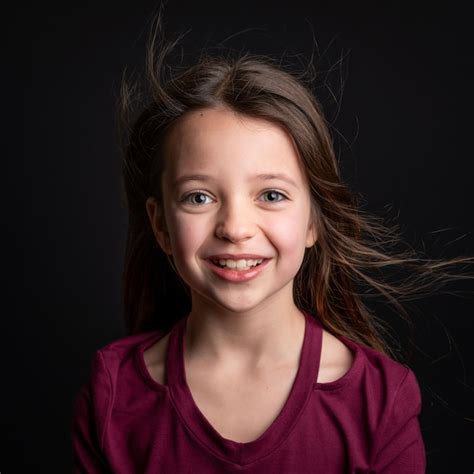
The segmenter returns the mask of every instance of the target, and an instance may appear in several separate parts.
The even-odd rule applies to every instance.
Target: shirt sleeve
[[[107,413],[110,397],[110,386],[109,377],[101,355],[99,351],[95,355],[89,381],[81,387],[73,403],[72,434],[73,474],[102,474],[111,472],[102,449],[102,440],[106,424]]]
[[[426,474],[426,453],[418,417],[421,411],[422,400],[418,383],[412,370],[407,368],[407,372],[398,389],[387,415],[382,423],[375,443],[376,447],[370,474]]]

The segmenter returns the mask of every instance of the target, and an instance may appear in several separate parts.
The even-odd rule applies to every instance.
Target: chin
[[[224,312],[228,312],[233,313],[240,314],[249,312],[255,309],[263,303],[263,300],[259,299],[248,299],[243,300],[241,297],[237,296],[227,298],[220,295],[206,293],[205,295],[201,293],[200,298],[202,303],[216,307]],[[204,299],[201,298],[204,296]]]

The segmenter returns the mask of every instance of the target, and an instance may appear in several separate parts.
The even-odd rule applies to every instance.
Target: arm
[[[401,383],[393,400],[392,406],[388,408],[388,413],[381,424],[375,443],[375,449],[370,470],[370,474],[426,474],[426,458],[425,449],[418,418],[421,410],[421,393],[415,376],[412,370],[407,369],[407,373]]]
[[[110,472],[102,448],[102,440],[107,410],[110,390],[108,375],[101,355],[97,352],[92,366],[91,378],[88,383],[81,387],[73,405],[72,434],[73,468],[73,474],[102,474]]]

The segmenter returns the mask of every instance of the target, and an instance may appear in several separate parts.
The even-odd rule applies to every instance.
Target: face
[[[302,263],[305,249],[315,244],[316,234],[311,217],[310,196],[305,176],[292,140],[282,127],[264,120],[238,115],[226,108],[197,110],[183,117],[177,125],[170,130],[165,143],[165,169],[162,176],[163,196],[163,208],[159,207],[153,197],[147,200],[146,207],[156,237],[162,249],[172,256],[177,270],[191,290],[193,307],[240,313],[262,308],[293,307],[293,280]],[[262,263],[248,270],[232,269],[234,260],[241,267],[249,257]],[[225,267],[212,260],[220,258]]]

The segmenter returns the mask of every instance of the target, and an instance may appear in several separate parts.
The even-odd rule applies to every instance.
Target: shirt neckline
[[[170,332],[166,361],[167,382],[170,395],[181,418],[194,435],[217,457],[242,465],[251,463],[273,451],[287,438],[295,426],[312,393],[319,370],[322,338],[322,328],[319,321],[304,311],[305,321],[305,329],[298,370],[292,388],[284,405],[277,417],[262,435],[255,440],[243,443],[234,441],[221,436],[205,417],[196,405],[186,381],[184,362],[184,337],[188,315],[181,319]]]
[[[354,356],[353,364],[345,374],[339,378],[331,382],[314,382],[314,389],[327,391],[334,390],[347,386],[362,369],[363,363],[363,354],[359,345],[350,339],[341,335],[337,335],[338,339],[342,340],[353,352]],[[144,358],[144,352],[150,347],[167,334],[167,332],[159,331],[151,331],[149,336],[137,346],[137,350],[135,354],[135,362],[142,377],[149,387],[155,391],[168,391],[168,383],[162,384],[156,381],[151,375],[146,365]],[[320,361],[319,360],[318,371],[319,376]],[[320,324],[319,320],[315,320],[317,324]],[[322,331],[321,333],[321,343],[322,341]],[[323,347],[321,345],[320,352]],[[318,380],[316,376],[314,380]]]

